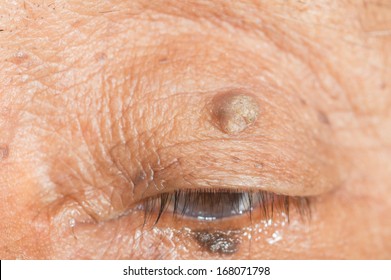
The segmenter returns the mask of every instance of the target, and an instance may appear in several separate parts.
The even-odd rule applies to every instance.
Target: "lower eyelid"
[[[149,222],[143,225],[148,228],[152,226],[153,231],[160,232],[160,239],[166,238],[174,242],[176,247],[186,248],[187,252],[190,250],[193,258],[204,258],[208,256],[215,258],[230,258],[230,255],[252,258],[251,251],[254,248],[252,244],[256,242],[257,250],[266,246],[271,246],[275,249],[283,251],[287,249],[283,240],[295,238],[295,236],[290,236],[292,228],[289,227],[289,223],[290,217],[296,219],[299,217],[305,220],[310,217],[310,199],[301,197],[289,197],[268,193],[262,192],[270,203],[264,206],[258,205],[252,210],[242,215],[230,216],[225,218],[212,220],[201,220],[191,217],[173,213],[170,208],[166,208],[157,221],[155,219],[159,212],[160,204],[156,204],[155,212],[146,215],[151,215]],[[152,197],[155,201],[159,199],[158,197]],[[298,228],[295,222],[293,228]],[[219,191],[214,191],[217,196]],[[147,228],[146,232],[151,232]],[[285,204],[289,201],[289,205]],[[147,209],[139,209],[144,211]]]
[[[250,257],[252,242],[256,242],[258,249],[280,242],[281,238],[288,238],[289,231],[287,227],[288,221],[285,211],[280,207],[282,202],[275,203],[273,209],[269,208],[267,213],[270,217],[263,212],[262,207],[254,207],[254,210],[243,214],[210,221],[202,221],[189,217],[179,216],[175,217],[168,207],[157,224],[153,219],[145,225],[140,217],[145,210],[141,207],[136,207],[127,214],[117,219],[101,223],[93,223],[76,221],[76,225],[69,225],[69,242],[78,242],[79,246],[83,246],[83,242],[90,242],[92,232],[96,232],[105,237],[104,241],[112,239],[120,240],[124,238],[134,246],[140,246],[140,248],[152,248],[149,246],[156,246],[156,258],[161,258],[160,253],[169,258],[175,258],[175,254],[189,254],[190,258],[235,258],[235,256],[245,256]],[[151,258],[147,249],[133,251],[131,258]],[[306,209],[299,205],[301,198],[288,197],[291,201],[290,206],[298,211]],[[118,246],[109,249],[114,252],[118,249],[124,254],[129,254],[130,249],[118,241]],[[269,199],[283,196],[268,193]],[[94,242],[104,242],[95,236]],[[214,191],[217,196],[222,190]],[[158,196],[150,198],[156,200]],[[152,216],[156,217],[156,211]],[[156,203],[157,209],[160,204]],[[298,216],[293,213],[293,217]],[[176,249],[172,251],[174,245]]]

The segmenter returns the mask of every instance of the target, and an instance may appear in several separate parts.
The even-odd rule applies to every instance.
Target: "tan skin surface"
[[[386,0],[358,2],[353,1],[229,1],[106,1],[74,1],[43,2],[45,1],[2,1],[0,5],[0,259],[206,259],[210,258],[257,259],[372,259],[391,258],[391,35],[391,2]],[[276,204],[271,222],[259,212],[215,221],[201,221],[164,212],[157,225],[144,224],[143,211],[138,206],[145,198],[180,189],[206,190],[261,190],[286,196],[310,197],[311,217],[299,215],[300,208],[291,208],[288,224],[281,207]],[[239,133],[227,134],[217,124],[212,109],[215,95],[233,91],[251,95],[259,103],[259,113],[255,122]],[[229,243],[227,251],[211,250],[210,241],[201,241],[210,234]]]

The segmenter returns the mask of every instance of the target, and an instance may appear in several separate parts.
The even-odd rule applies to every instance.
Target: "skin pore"
[[[353,1],[90,1],[1,1],[0,11],[0,259],[247,259],[368,259],[391,258],[391,119],[390,68],[391,40],[391,4],[386,0],[357,2]],[[213,209],[213,202],[220,207],[231,204],[244,209],[243,213],[222,219],[198,219],[199,212]],[[248,96],[246,107],[256,119],[248,118],[243,107],[232,105],[233,96]],[[228,125],[233,113],[243,118],[234,118],[234,127]],[[254,211],[246,211],[247,200],[252,203]],[[183,205],[200,201],[189,209]]]

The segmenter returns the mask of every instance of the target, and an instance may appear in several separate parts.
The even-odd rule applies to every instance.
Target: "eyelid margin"
[[[282,211],[286,216],[289,222],[290,211],[292,207],[296,210],[302,219],[307,220],[311,218],[310,198],[306,197],[292,197],[270,193],[263,191],[249,191],[218,189],[205,189],[203,190],[180,190],[169,193],[163,193],[143,200],[142,206],[137,209],[144,211],[144,226],[148,221],[152,220],[154,226],[158,223],[161,217],[167,212],[171,212],[174,217],[179,217],[188,219],[199,222],[228,221],[233,218],[246,215],[251,219],[252,213],[260,209],[262,214],[261,218],[265,220],[273,219],[276,212]],[[255,201],[247,201],[250,206],[249,211],[234,214],[230,213],[227,215],[218,215],[213,219],[208,219],[212,214],[207,215],[207,210],[225,210],[230,209],[236,211],[234,201],[227,202],[221,197],[228,193],[233,194],[250,194],[251,199],[255,199]],[[208,217],[200,217],[186,214],[187,210],[201,208]],[[186,203],[181,207],[177,207],[177,203],[181,196],[186,198]],[[198,196],[201,195],[202,202]]]

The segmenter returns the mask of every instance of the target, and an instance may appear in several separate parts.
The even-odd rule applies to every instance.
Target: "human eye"
[[[55,235],[59,245],[58,250],[75,242],[72,251],[90,256],[140,259],[207,258],[277,258],[281,256],[300,256],[308,228],[313,230],[312,217],[317,217],[318,200],[337,185],[339,171],[332,163],[329,146],[315,137],[316,130],[299,128],[306,132],[287,137],[287,132],[294,131],[304,123],[300,119],[280,126],[272,122],[272,129],[264,124],[284,114],[295,114],[294,109],[275,115],[273,106],[260,99],[255,92],[241,88],[215,90],[201,96],[205,104],[199,107],[198,96],[183,95],[188,99],[180,103],[181,110],[187,110],[188,102],[200,109],[198,114],[191,116],[194,123],[204,114],[208,114],[206,128],[212,132],[203,135],[202,129],[194,131],[194,126],[186,125],[187,115],[178,117],[175,121],[186,123],[175,127],[170,132],[173,137],[152,137],[143,125],[140,129],[146,131],[127,141],[119,142],[106,151],[95,150],[95,165],[70,155],[55,163],[51,177],[61,195],[62,206],[54,214],[53,233],[67,225],[66,234]],[[260,116],[246,118],[254,108],[248,101],[253,99],[262,109]],[[89,147],[107,147],[111,142],[89,139]],[[272,130],[273,134],[258,133],[262,130],[267,131]],[[164,135],[167,124],[161,128]],[[289,104],[282,109],[290,109]]]
[[[211,226],[214,222],[219,222],[244,216],[252,222],[252,218],[254,215],[258,221],[267,221],[274,218],[279,215],[284,216],[289,222],[289,214],[292,209],[298,213],[302,219],[308,219],[310,216],[310,199],[307,197],[293,197],[285,195],[279,195],[269,192],[263,191],[239,190],[229,190],[209,189],[193,190],[178,190],[171,193],[165,193],[145,199],[137,209],[144,211],[144,216],[145,224],[151,223],[155,226],[164,215],[171,215],[174,221],[179,219],[184,220],[188,219],[192,221],[205,222]]]
[[[39,209],[38,219],[34,217],[41,243],[48,241],[49,253],[58,258],[110,258],[135,259],[270,258],[302,256],[308,230],[313,233],[311,240],[318,238],[316,225],[310,217],[317,221],[319,199],[342,183],[332,133],[324,115],[323,123],[318,121],[318,110],[328,111],[313,93],[312,82],[307,89],[297,82],[297,69],[307,69],[300,60],[290,64],[291,69],[279,62],[290,56],[278,51],[269,41],[241,32],[242,45],[234,37],[225,37],[226,31],[216,34],[214,26],[205,33],[193,28],[198,25],[184,25],[183,33],[172,30],[172,34],[166,34],[165,26],[172,21],[150,22],[135,18],[128,21],[124,17],[115,36],[108,38],[107,47],[99,43],[99,50],[88,44],[73,52],[80,64],[58,73],[59,83],[39,89],[25,108],[20,123],[25,133],[31,132],[31,137],[18,137],[18,146],[26,151],[17,164],[24,171],[23,159],[30,163],[31,179],[38,186],[24,191],[38,193],[37,198],[26,201],[29,209]],[[98,43],[107,35],[90,30]],[[50,78],[43,75],[40,84],[47,85]],[[40,225],[48,225],[44,231]]]
[[[66,1],[62,5],[3,1],[0,31],[3,65],[0,69],[3,85],[0,95],[0,181],[1,197],[0,258],[112,259],[250,259],[391,258],[390,229],[386,222],[390,215],[390,148],[387,71],[389,28],[385,22],[389,17],[387,6],[365,1],[363,5],[338,0],[331,5],[314,5],[301,1],[177,1],[162,5],[155,1]]]
[[[242,190],[207,189],[195,190],[179,190],[169,193],[164,193],[145,199],[137,209],[143,211],[145,229],[168,225],[176,234],[180,233],[186,239],[194,240],[198,246],[198,250],[207,252],[208,254],[222,256],[239,254],[246,255],[245,251],[253,241],[257,242],[261,239],[270,244],[280,241],[282,237],[282,232],[292,218],[297,222],[305,223],[310,221],[311,211],[309,197],[294,197],[262,191]]]
[[[200,221],[214,221],[232,218],[243,215],[250,217],[259,211],[261,215],[261,219],[266,219],[273,218],[274,212],[280,212],[285,214],[289,219],[289,213],[290,207],[298,207],[301,214],[309,214],[309,199],[304,197],[291,197],[284,195],[277,195],[269,192],[259,191],[222,190],[208,189],[203,190],[179,190],[172,193],[164,193],[157,196],[146,199],[141,208],[145,211],[144,215],[145,221],[152,219],[156,225],[164,213],[169,214],[177,218],[186,219],[194,219]]]

